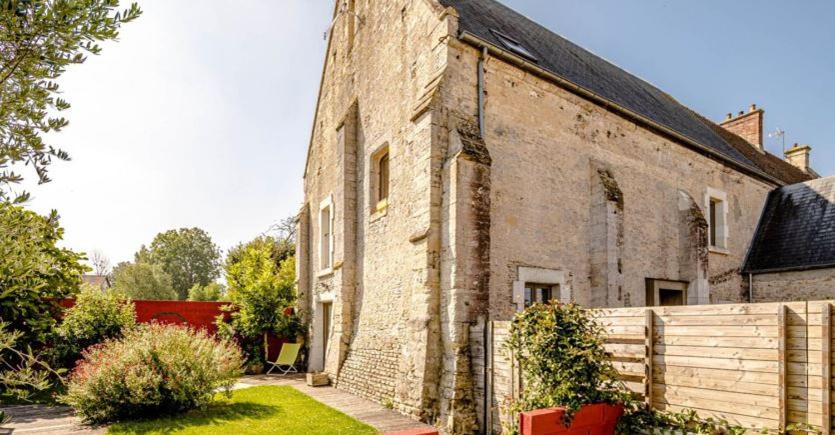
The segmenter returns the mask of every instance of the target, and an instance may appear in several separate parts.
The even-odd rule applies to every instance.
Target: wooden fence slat
[[[822,435],[831,435],[831,381],[831,360],[832,356],[831,349],[831,307],[829,303],[822,304],[821,321],[821,330],[822,334],[821,349],[821,360],[822,370],[821,375],[822,379],[821,386],[821,392],[822,416],[821,420],[822,426]]]
[[[645,391],[645,399],[647,404],[651,406],[653,394],[653,359],[654,353],[653,349],[654,335],[654,313],[652,309],[648,308],[645,313],[645,345],[646,349],[645,362],[645,382],[646,386]]]
[[[778,413],[778,428],[781,433],[785,431],[787,426],[787,353],[786,349],[787,333],[787,323],[786,325],[787,307],[781,304],[778,313],[778,337],[779,341],[778,354],[778,369],[779,377],[778,388],[779,392],[778,397],[779,402]]]

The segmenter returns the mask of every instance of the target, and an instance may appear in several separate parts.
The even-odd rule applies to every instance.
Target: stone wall
[[[835,268],[824,268],[802,271],[792,271],[773,273],[766,273],[753,275],[753,302],[801,301],[810,300],[835,299]]]
[[[299,287],[311,326],[311,368],[327,372],[336,386],[380,402],[391,403],[397,410],[431,421],[435,418],[438,369],[438,274],[430,244],[437,243],[437,236],[429,234],[431,215],[430,185],[435,177],[431,157],[435,128],[430,111],[414,113],[444,68],[447,53],[441,41],[448,31],[442,8],[427,0],[376,1],[356,0],[353,12],[335,9],[305,172],[303,216],[307,216],[299,245]],[[388,207],[378,211],[370,196],[371,155],[388,145],[391,177]],[[334,211],[334,241],[333,268],[323,269],[318,247],[322,233],[319,220],[320,203],[331,199]],[[323,331],[323,303],[331,303],[331,331]],[[325,339],[328,343],[326,355],[321,355]]]
[[[484,140],[493,159],[490,306],[491,318],[509,318],[513,312],[511,288],[520,266],[562,271],[567,273],[573,300],[590,306],[593,286],[607,293],[598,300],[611,299],[613,306],[644,305],[646,277],[682,282],[693,278],[683,276],[679,206],[680,192],[686,192],[704,212],[707,205],[706,191],[710,187],[727,193],[729,236],[727,250],[707,253],[710,302],[743,301],[739,270],[768,192],[775,186],[739,172],[634,123],[494,56],[485,63],[486,99],[486,131]],[[464,117],[477,112],[476,69],[480,51],[459,41],[451,41],[445,106]],[[622,205],[607,206],[599,202],[599,177],[588,176],[603,167],[620,191]],[[588,248],[607,244],[613,256]],[[614,219],[614,207],[622,206],[622,215]],[[622,286],[624,292],[619,299],[613,287]],[[621,267],[623,281],[615,272]]]

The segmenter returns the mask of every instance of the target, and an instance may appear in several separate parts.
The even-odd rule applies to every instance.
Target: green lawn
[[[320,403],[289,386],[259,386],[234,391],[231,400],[221,396],[205,410],[196,410],[180,415],[148,420],[131,421],[114,424],[108,430],[108,434],[193,434],[197,435],[220,434],[242,435],[249,434],[375,434],[376,430],[338,411]]]

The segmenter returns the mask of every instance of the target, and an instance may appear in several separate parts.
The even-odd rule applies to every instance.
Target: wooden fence
[[[783,430],[793,424],[804,424],[830,435],[832,426],[832,301],[605,309],[591,311],[607,329],[607,348],[625,384],[658,409],[678,410],[693,409],[702,417],[717,417],[753,429]],[[500,421],[509,417],[501,412],[502,404],[519,393],[518,369],[503,347],[510,322],[490,322],[483,350],[491,355],[484,384],[493,405],[486,422],[496,432],[500,431]]]

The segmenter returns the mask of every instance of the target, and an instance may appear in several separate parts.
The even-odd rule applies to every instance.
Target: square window
[[[546,303],[555,299],[555,294],[559,294],[559,285],[525,283],[524,300],[525,307],[529,307],[535,303]]]

